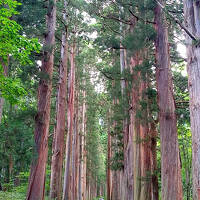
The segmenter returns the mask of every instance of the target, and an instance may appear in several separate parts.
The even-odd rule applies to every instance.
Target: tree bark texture
[[[48,137],[50,117],[50,101],[52,86],[52,76],[54,60],[54,52],[55,36],[56,14],[56,0],[52,0],[54,1],[49,1],[47,17],[47,33],[45,37],[44,44],[45,47],[48,47],[48,50],[44,51],[41,70],[46,76],[40,79],[38,91],[38,110],[37,114],[35,118],[35,132],[34,134],[35,138],[36,152],[36,156],[33,160],[31,167],[31,171],[29,179],[29,183],[27,195],[26,200],[43,200],[45,192],[45,177],[46,165],[48,150]]]
[[[108,141],[107,146],[108,144],[107,160],[107,200],[111,200],[111,168],[110,170],[111,166],[110,168],[111,162],[111,140],[110,129],[108,132]]]
[[[176,117],[175,110],[175,104],[173,94],[173,89],[171,73],[170,68],[170,60],[168,42],[168,34],[167,25],[165,19],[164,14],[159,4],[156,5],[155,12],[155,27],[157,34],[155,43],[156,47],[156,80],[158,97],[159,115],[160,130],[161,144],[161,171],[162,193],[162,200],[167,200],[171,199],[178,200],[183,200],[182,187],[180,165],[179,150],[178,145]],[[163,1],[159,2],[163,4]]]
[[[67,118],[68,136],[66,144],[66,157],[65,170],[64,181],[63,196],[63,200],[72,200],[72,145],[73,139],[74,119],[74,105],[75,85],[75,44],[72,44],[71,55],[71,62],[70,60],[71,66],[69,84],[69,90],[68,95],[69,93],[67,105],[68,109]]]
[[[143,200],[151,200],[152,198],[152,194],[151,173],[151,139],[149,129],[148,116],[149,118],[148,110],[147,108],[143,108],[143,106],[140,110],[142,117],[142,118],[140,121],[140,135],[141,147],[140,151],[141,173],[141,192],[140,199]],[[144,101],[147,103],[148,103],[147,96],[146,97],[147,85],[147,73],[145,76],[145,80],[140,74],[140,101]]]
[[[153,120],[152,118],[152,122],[150,124],[150,128],[151,144],[151,154],[150,159],[151,157],[151,168],[152,178],[151,176],[152,180],[151,179],[152,187],[152,200],[159,200],[159,191],[158,178],[156,174],[157,170],[158,170],[157,167],[157,139],[158,133],[157,135],[156,125],[154,121]]]
[[[76,109],[75,125],[76,131],[76,139],[75,156],[75,200],[79,200],[79,181],[80,175],[79,171],[80,161],[80,114],[79,97],[79,90],[75,90],[77,91],[77,99],[76,104],[77,102]]]
[[[72,186],[73,200],[77,200],[78,198],[78,180],[79,172],[78,167],[80,163],[79,160],[80,155],[79,154],[79,140],[78,127],[79,111],[78,106],[79,102],[78,101],[79,97],[77,87],[76,89],[75,102],[75,106],[74,111],[75,109],[74,118],[74,128],[73,132],[74,132],[73,136],[72,151]]]
[[[200,36],[200,2],[192,0],[184,0],[184,7],[185,21],[186,28],[198,39],[195,41],[190,38],[190,36],[186,35],[187,58],[188,83],[189,92],[190,96],[190,118],[191,122],[192,142],[192,161],[193,183],[193,200],[200,200],[200,83],[200,78],[199,74],[200,68],[200,48],[199,44]]]
[[[114,200],[119,200],[120,196],[119,198],[118,191],[118,182],[119,184],[118,180],[118,176],[117,175],[118,171],[113,171],[112,174],[112,186],[111,199]]]
[[[81,164],[80,162],[81,168],[81,175],[80,173],[81,181],[80,194],[81,200],[86,200],[86,92],[84,88],[82,92],[83,94],[82,112],[81,134]],[[84,79],[83,84],[84,87],[86,83],[86,82]]]
[[[51,166],[51,173],[50,192],[50,198],[53,199],[61,200],[62,186],[62,177],[63,157],[64,145],[65,123],[66,102],[67,80],[67,72],[68,52],[67,31],[68,30],[64,31],[62,35],[61,56],[61,60],[59,72],[58,92],[57,95],[56,116],[56,124],[54,132],[53,145],[52,161]]]
[[[129,137],[130,143],[129,141],[130,149],[129,151],[130,155],[129,167],[130,175],[131,175],[129,179],[130,179],[133,188],[129,191],[128,196],[129,194],[129,199],[139,200],[140,199],[141,189],[141,169],[140,164],[141,166],[140,157],[140,146],[141,148],[140,139],[140,121],[136,115],[139,105],[139,76],[138,72],[135,72],[135,66],[142,63],[140,63],[138,55],[137,54],[131,57],[130,66],[130,70],[133,78],[131,94],[131,104],[130,104],[132,109],[130,111],[130,124]],[[133,161],[130,163],[131,159]]]

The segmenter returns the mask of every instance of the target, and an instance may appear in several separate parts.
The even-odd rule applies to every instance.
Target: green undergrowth
[[[1,191],[0,194],[0,200],[24,200],[26,197],[26,193],[23,193],[15,191],[7,192]],[[48,197],[46,197],[45,200],[48,200]]]
[[[25,194],[18,192],[12,191],[14,192],[2,192],[4,191],[0,192],[0,200],[21,200],[25,199]]]

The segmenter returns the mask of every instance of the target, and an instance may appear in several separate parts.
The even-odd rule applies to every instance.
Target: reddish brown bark
[[[77,200],[78,198],[78,182],[79,170],[78,172],[79,166],[79,143],[78,126],[78,119],[79,115],[78,108],[78,91],[76,88],[75,102],[75,106],[74,123],[74,132],[73,136],[72,153],[72,190],[73,200]]]
[[[36,157],[33,161],[31,167],[31,171],[29,179],[29,183],[27,195],[26,200],[44,200],[45,182],[45,177],[46,165],[48,150],[48,134],[49,130],[50,112],[50,101],[52,86],[51,82],[53,69],[54,59],[55,28],[56,20],[56,0],[52,0],[54,1],[49,2],[49,7],[47,15],[47,33],[45,37],[44,46],[49,47],[48,51],[45,51],[43,56],[41,70],[46,76],[40,79],[38,91],[38,110],[37,114],[35,118],[35,136],[36,152]]]
[[[74,164],[75,172],[75,184],[74,182],[75,188],[75,193],[74,198],[75,200],[79,200],[79,190],[80,184],[79,186],[80,174],[80,170],[79,172],[80,166],[80,147],[81,149],[80,142],[80,126],[81,128],[80,119],[80,99],[79,97],[80,91],[78,87],[79,87],[79,83],[77,80],[76,86],[77,84],[76,93],[76,103],[75,110],[76,108],[75,115],[75,120],[74,124],[75,124],[74,128],[76,129],[75,146],[75,160]]]
[[[133,195],[128,199],[140,199],[141,186],[141,182],[140,180],[141,176],[140,159],[140,145],[141,147],[140,140],[140,122],[138,118],[136,116],[137,111],[139,107],[139,78],[138,80],[139,76],[138,72],[135,72],[135,67],[139,64],[141,64],[139,58],[138,54],[137,54],[132,57],[131,58],[130,64],[130,68],[133,78],[132,88],[131,93],[131,102],[130,119],[130,128],[129,132],[130,148],[130,161],[132,158],[132,164],[129,164],[130,168],[130,172],[133,179],[132,185],[133,189],[131,191],[130,195]]]
[[[82,185],[82,200],[86,200],[86,185],[87,171],[87,157],[86,144],[86,140],[84,140],[84,145],[83,160],[83,174],[82,178],[83,176],[82,182],[83,180]],[[86,137],[85,135],[84,137]]]
[[[119,184],[118,179],[117,172],[119,171],[113,171],[112,174],[112,186],[111,199],[114,200],[119,200],[120,196],[119,198],[118,191],[119,193],[118,188],[118,182]]]
[[[139,128],[138,126],[139,124],[135,121],[137,121],[135,117],[137,104],[138,100],[138,92],[137,92],[139,88],[137,88],[136,90],[134,81],[132,83],[132,90],[127,94],[130,100],[129,104],[130,104],[129,114],[130,118],[130,122],[127,120],[124,121],[124,173],[123,184],[125,188],[122,192],[124,198],[128,200],[139,199],[139,192],[140,188],[139,177],[139,173],[140,169],[139,164],[139,145],[137,142],[137,136]],[[137,80],[137,76],[134,75],[134,67],[139,63],[133,55],[130,60],[130,64],[129,65],[130,71],[133,77],[133,80]],[[135,18],[131,18],[132,25],[130,27],[130,31],[133,32],[136,21]],[[124,51],[124,58],[125,68],[126,66],[126,51]],[[126,82],[125,84],[126,88],[128,86]]]
[[[67,87],[66,83],[67,77],[67,72],[68,50],[67,35],[66,31],[68,30],[64,31],[62,36],[61,55],[61,60],[59,72],[59,81],[57,98],[56,113],[56,124],[54,133],[53,144],[53,150],[51,168],[51,172],[50,193],[50,198],[59,200],[61,199],[62,185],[62,175],[63,159],[64,143],[65,123],[66,101],[66,95]]]
[[[80,174],[79,174],[80,158],[80,139],[78,129],[79,123],[78,119],[79,121],[79,113],[77,109],[78,116],[77,114],[76,123],[77,134],[76,139],[76,146],[75,151],[76,149],[75,156],[75,200],[77,199],[78,200],[79,198],[79,180]]]
[[[140,151],[141,173],[141,192],[140,199],[143,200],[151,200],[152,198],[152,190],[151,185],[152,187],[151,180],[151,142],[149,130],[148,117],[148,112],[147,108],[141,108],[142,118],[140,121],[140,133],[141,147]],[[140,76],[140,101],[146,101],[146,103],[148,103],[147,100],[146,93],[145,95],[147,88],[147,76],[145,76],[145,78]]]
[[[72,172],[71,183],[72,191],[71,189],[72,195],[72,200],[76,200],[76,168],[75,164],[76,158],[76,144],[77,140],[76,139],[77,135],[77,131],[75,125],[76,125],[76,121],[74,121],[73,137],[72,144]],[[74,120],[76,120],[76,117],[74,117]]]
[[[199,200],[200,198],[200,141],[200,86],[200,78],[199,74],[200,68],[200,48],[199,44],[200,34],[200,22],[199,18],[200,14],[200,5],[199,1],[184,0],[184,5],[185,23],[186,27],[189,31],[191,33],[196,37],[196,42],[188,35],[186,35],[187,57],[188,84],[188,86],[190,97],[190,118],[191,122],[192,142],[192,173],[193,179],[192,177],[193,183],[193,200]]]
[[[75,47],[73,43],[71,51],[71,62],[70,60],[71,66],[70,74],[69,87],[69,93],[67,105],[68,108],[67,117],[68,136],[66,144],[66,157],[65,170],[64,181],[63,196],[63,200],[72,200],[73,195],[72,192],[72,148],[73,137],[74,121],[74,105],[75,85]]]
[[[80,192],[80,200],[86,200],[86,146],[85,148],[86,142],[86,92],[84,88],[83,93],[83,98],[82,109],[82,113],[81,134],[81,160],[80,167],[81,171],[80,176],[81,178],[80,183],[81,181]],[[84,87],[86,83],[84,79],[83,84]]]
[[[107,200],[111,200],[111,171],[110,167],[111,161],[111,138],[110,131],[108,131],[108,142],[107,147],[108,145],[107,160]]]
[[[124,147],[123,148],[124,160],[123,165],[124,163],[124,169],[119,172],[120,174],[119,178],[120,184],[119,183],[120,198],[123,199],[127,199],[131,198],[132,195],[129,195],[132,194],[133,194],[133,187],[130,186],[130,184],[132,177],[129,172],[128,167],[130,164],[130,155],[129,150],[130,144],[128,147],[129,128],[128,119],[129,118],[125,117],[123,121],[123,143]],[[126,55],[126,51],[123,47],[122,43],[121,43],[123,39],[123,27],[121,22],[120,24],[120,31],[121,35],[120,40],[120,70],[122,77],[125,70],[126,68],[127,70],[127,65],[126,61],[127,59]],[[126,95],[126,91],[128,91],[128,82],[124,80],[121,80],[121,90],[122,100],[124,104],[126,98],[127,101],[128,97]],[[124,111],[124,116],[129,116],[128,115],[128,113],[125,109]],[[123,10],[120,6],[120,16],[123,12]]]
[[[161,170],[162,192],[162,200],[167,200],[171,199],[178,200],[182,200],[182,187],[180,167],[179,149],[178,147],[176,117],[175,110],[175,106],[173,94],[173,88],[171,75],[170,68],[170,61],[168,45],[168,32],[166,23],[163,12],[159,4],[156,5],[155,12],[155,26],[157,34],[156,41],[156,78],[158,98],[159,114],[160,131],[161,143]],[[163,3],[163,1],[160,2]]]

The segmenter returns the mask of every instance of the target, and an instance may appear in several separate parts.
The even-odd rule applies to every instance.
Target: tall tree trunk
[[[81,164],[80,162],[81,172],[80,176],[81,178],[80,195],[80,200],[86,200],[86,146],[85,148],[86,142],[86,94],[85,87],[83,91],[82,90],[83,95],[82,112],[82,119],[81,130]],[[84,88],[86,83],[86,82],[84,79],[83,84]]]
[[[131,194],[133,194],[133,187],[129,185],[130,183],[130,181],[128,180],[132,179],[128,171],[129,170],[128,167],[130,161],[129,149],[127,143],[128,145],[129,126],[128,121],[128,113],[126,109],[126,107],[123,112],[124,112],[123,129],[123,153],[124,159],[123,163],[124,165],[124,169],[119,172],[120,174],[120,186],[119,184],[120,190],[120,198],[122,199],[126,199],[128,200],[133,195],[128,195],[128,193]],[[120,35],[121,33],[120,40],[120,68],[121,76],[123,79],[125,69],[127,69],[126,56],[126,51],[122,44],[123,39],[123,35],[124,31],[123,30],[123,25],[121,21],[120,23]],[[126,94],[126,89],[128,89],[128,86],[127,81],[123,80],[121,80],[121,98],[122,104],[126,104],[128,98]],[[123,7],[120,6],[119,9],[120,11],[119,16],[120,14],[120,19],[124,12]]]
[[[158,200],[159,198],[159,193],[158,178],[156,174],[157,170],[157,152],[156,154],[157,150],[156,151],[157,143],[157,139],[158,133],[157,135],[156,125],[154,121],[153,122],[153,118],[152,121],[150,125],[150,129],[151,145],[151,166],[152,170],[151,168],[152,178],[152,200]]]
[[[179,150],[178,146],[177,129],[175,109],[175,104],[173,94],[173,89],[171,73],[170,68],[170,60],[168,42],[168,34],[167,25],[165,19],[164,14],[159,4],[156,5],[155,12],[155,26],[157,34],[156,43],[156,77],[158,97],[159,115],[160,130],[161,144],[161,170],[162,192],[162,200],[167,200],[171,199],[178,200],[183,200],[180,166]],[[163,1],[160,2],[163,3]]]
[[[141,179],[140,156],[140,149],[141,145],[140,138],[140,121],[138,117],[136,115],[138,109],[139,101],[139,76],[138,72],[135,71],[135,66],[141,64],[139,60],[138,54],[135,55],[131,57],[130,66],[130,70],[133,77],[132,87],[131,94],[131,100],[130,119],[129,142],[130,148],[129,152],[130,156],[130,160],[128,166],[129,166],[130,180],[133,188],[134,189],[130,190],[129,195],[131,195],[129,199],[131,200],[132,199],[136,200],[140,199],[141,189],[141,184],[140,177]],[[133,177],[133,181],[132,183],[132,179]]]
[[[118,189],[117,185],[118,186],[117,172],[118,171],[113,171],[112,174],[112,186],[111,199],[114,200],[119,200]]]
[[[71,181],[72,181],[71,177],[72,169],[72,146],[73,138],[74,118],[74,104],[75,84],[75,44],[72,44],[71,55],[71,62],[70,60],[71,66],[70,75],[69,86],[69,90],[68,105],[67,103],[68,108],[67,119],[68,125],[67,123],[68,131],[68,138],[66,144],[66,159],[65,168],[64,181],[63,196],[63,200],[72,200],[72,186]]]
[[[79,114],[78,103],[79,103],[77,100],[77,110],[76,114],[77,112],[76,123],[76,128],[77,134],[76,139],[75,158],[75,200],[79,200],[79,180],[80,174],[79,174],[80,158],[80,139],[79,135],[80,131],[79,133],[80,130],[78,129],[79,125]]]
[[[123,28],[122,24],[123,25],[121,21],[120,23],[120,35],[121,33],[120,38],[120,69],[121,75],[123,75],[125,68],[125,49],[123,49],[122,41],[123,39]],[[125,85],[125,80],[121,80],[121,93],[122,97],[124,95]],[[121,20],[121,15],[123,15],[123,7],[119,6],[119,11],[120,9],[119,15],[120,15],[119,19]]]
[[[79,142],[78,127],[78,123],[79,111],[78,106],[79,102],[78,101],[78,96],[79,98],[77,87],[76,90],[75,100],[75,104],[74,125],[74,132],[73,136],[72,151],[72,186],[73,200],[77,200],[78,182],[78,178],[79,172],[78,174],[79,158]]]
[[[59,72],[59,81],[57,98],[56,113],[56,124],[53,141],[53,150],[51,167],[51,171],[50,192],[50,198],[53,199],[61,200],[62,186],[62,176],[63,158],[64,144],[65,122],[66,103],[67,77],[67,72],[68,52],[67,31],[68,30],[65,30],[62,35],[61,56],[61,60]]]
[[[75,125],[76,127],[76,117],[75,115],[74,120],[73,136],[72,145],[72,172],[71,179],[71,183],[72,191],[71,189],[72,195],[72,200],[77,200],[75,199],[76,197],[75,198],[76,193],[75,191],[76,189],[75,190],[76,186],[76,180],[75,182],[76,174],[75,158],[76,160],[75,156],[76,158],[76,143],[77,131]]]
[[[200,68],[200,48],[199,44],[200,32],[200,2],[191,0],[184,0],[184,4],[185,22],[187,28],[197,39],[197,41],[193,41],[190,36],[186,35],[187,55],[187,63],[188,79],[188,83],[190,98],[190,118],[191,122],[192,142],[192,161],[193,183],[193,200],[199,200],[200,198],[200,142],[200,87],[200,78],[199,74]]]
[[[74,179],[74,183],[75,187],[74,188],[75,192],[74,197],[75,200],[79,200],[79,187],[80,187],[79,183],[80,175],[79,171],[80,163],[80,124],[80,97],[79,83],[77,79],[76,86],[76,94],[75,103],[76,101],[75,108],[75,114],[74,129],[76,130],[75,133],[75,144],[76,144],[74,148],[75,153],[74,164],[74,174],[75,178]]]
[[[118,180],[119,176],[118,175],[120,170],[122,170],[117,168],[112,171],[112,178],[111,183],[112,181],[111,198],[113,200],[119,200],[120,198],[118,187],[120,185],[119,178]],[[111,156],[114,157],[116,152],[120,153],[119,152],[120,150],[117,144],[118,140],[117,135],[116,137],[116,133],[112,138],[111,136],[112,141],[111,139],[111,148],[113,144],[113,146],[115,146],[115,150],[114,148],[111,150]],[[114,131],[117,131],[117,127],[119,122],[114,119],[112,122],[113,123],[112,126]],[[114,96],[112,102],[114,107],[115,106],[120,103],[119,102],[119,101],[118,97]],[[114,87],[116,83],[115,82],[114,80],[112,83],[112,87]],[[113,113],[113,117],[115,114],[116,113]],[[119,160],[118,162],[120,162]]]
[[[146,108],[141,108],[140,111],[142,115],[142,119],[140,121],[140,131],[141,149],[141,153],[140,151],[141,158],[140,156],[141,162],[141,192],[140,199],[143,200],[151,200],[152,198],[151,170],[151,141],[149,129],[148,116],[148,109]],[[147,85],[147,74],[145,77],[145,81],[144,79],[143,81],[144,77],[140,76],[140,101],[144,101],[147,103],[148,103],[147,96],[146,97]]]
[[[82,169],[82,135],[81,128],[81,124],[80,124],[79,139],[80,143],[79,141],[79,154],[80,152],[79,159],[79,167],[78,165],[79,170],[78,185],[78,200],[82,200],[82,196],[81,189],[82,189],[81,187],[81,183]],[[80,105],[80,112],[78,113],[82,113],[81,112],[82,107]],[[80,118],[81,120],[81,115]]]
[[[31,166],[31,171],[29,179],[29,183],[27,195],[26,200],[43,200],[45,193],[45,180],[46,164],[48,152],[48,137],[50,117],[50,102],[52,86],[52,76],[54,60],[54,49],[55,37],[56,15],[56,0],[49,1],[47,17],[47,33],[45,37],[44,44],[45,47],[48,47],[48,50],[44,52],[41,69],[42,73],[48,75],[40,79],[38,91],[38,110],[37,114],[35,118],[35,133],[36,154]]]
[[[111,137],[109,127],[108,129],[108,139],[107,148],[108,148],[107,152],[108,150],[107,155],[107,200],[111,200],[111,168],[110,170],[111,166],[110,168],[111,160]]]

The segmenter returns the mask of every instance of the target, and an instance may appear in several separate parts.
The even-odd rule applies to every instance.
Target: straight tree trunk
[[[107,160],[107,200],[111,200],[111,171],[110,167],[111,161],[111,140],[110,129],[108,132],[108,142],[107,146],[108,145]]]
[[[81,166],[82,162],[82,138],[81,127],[81,123],[80,125],[79,138],[80,144],[79,142],[80,156],[79,161],[79,165],[78,169],[79,167],[79,171],[78,186],[79,184],[78,189],[78,200],[81,200],[82,198],[81,193],[82,195],[81,190],[81,183],[82,169],[82,164]],[[80,114],[81,112],[81,106],[80,108]]]
[[[192,0],[184,0],[184,8],[185,20],[185,24],[187,28],[197,39],[196,41],[192,40],[190,36],[186,35],[187,57],[187,61],[188,81],[188,85],[190,97],[190,118],[191,122],[192,142],[192,161],[193,183],[193,200],[200,200],[200,83],[200,78],[199,74],[200,68],[200,48],[199,44],[200,34],[200,2]]]
[[[128,124],[128,120],[124,120],[126,121],[124,125],[124,171],[125,193],[125,198],[128,200],[139,200],[139,192],[140,188],[139,175],[140,168],[139,165],[139,145],[137,142],[137,136],[139,128],[135,117],[138,94],[136,94],[138,90],[138,87],[135,91],[134,85],[135,85],[134,81],[132,83],[132,88],[130,92],[128,95],[130,99],[129,101],[129,105],[130,109],[129,110],[130,121]],[[135,57],[131,55],[129,67],[130,73],[133,75],[133,80],[138,80],[137,79],[134,74],[134,68],[136,64],[137,66],[137,61]],[[135,18],[130,19],[132,23],[130,27],[130,32],[133,32],[136,22]],[[124,55],[126,55],[125,52],[124,50]],[[126,62],[126,59],[123,61]]]
[[[80,175],[79,173],[80,159],[80,144],[79,129],[78,130],[79,124],[79,109],[77,109],[77,111],[78,115],[77,113],[76,124],[77,134],[76,139],[75,160],[75,200],[79,200],[79,179]],[[78,102],[76,103],[78,104]],[[78,107],[78,105],[76,106]]]
[[[78,125],[79,111],[78,106],[79,102],[78,101],[79,97],[77,87],[76,90],[75,100],[75,104],[74,125],[74,132],[73,136],[72,153],[72,186],[73,200],[77,200],[78,198],[77,191],[78,193],[78,182],[79,170],[78,172],[79,166],[78,168],[79,164],[79,142]]]
[[[75,192],[74,197],[75,200],[79,200],[79,187],[80,187],[79,183],[80,175],[79,171],[80,163],[80,124],[81,126],[80,121],[80,97],[79,83],[77,79],[76,86],[76,94],[75,103],[76,101],[75,108],[75,116],[74,127],[76,135],[75,138],[75,144],[76,144],[74,148],[75,153],[74,164],[74,174],[75,176],[74,181],[75,189],[74,187]]]
[[[76,200],[76,196],[75,198],[76,192],[76,180],[75,182],[76,176],[76,165],[75,167],[76,162],[75,164],[76,158],[76,144],[77,140],[76,139],[77,135],[77,131],[75,125],[76,127],[76,116],[74,116],[74,122],[73,135],[72,150],[72,173],[71,182],[72,192],[71,190],[72,194],[72,200]]]
[[[70,60],[71,65],[70,76],[69,84],[69,88],[68,105],[67,103],[68,109],[67,117],[68,137],[66,144],[66,159],[65,168],[64,181],[63,196],[63,200],[72,200],[72,183],[71,185],[72,177],[72,146],[73,138],[74,118],[74,104],[75,86],[75,44],[72,44],[71,55],[71,62]]]
[[[123,25],[121,21],[120,23],[120,35],[121,33],[120,40],[120,69],[121,75],[122,75],[125,69],[125,49],[123,49],[122,41],[123,39],[123,28],[122,24]],[[122,97],[124,95],[125,85],[125,80],[121,80],[121,93]],[[123,16],[123,7],[120,6],[119,8],[120,12],[119,11],[120,19],[122,14]]]
[[[140,121],[138,117],[136,117],[136,114],[139,107],[138,108],[139,102],[139,76],[138,72],[135,71],[135,66],[136,66],[142,63],[140,63],[138,54],[136,53],[135,55],[131,57],[130,66],[130,70],[133,78],[131,94],[131,101],[130,120],[130,124],[129,137],[130,143],[129,141],[130,149],[129,151],[130,155],[130,160],[128,165],[130,169],[129,170],[131,182],[133,189],[127,194],[131,195],[129,199],[139,200],[140,199],[141,189],[141,174],[140,149],[141,145],[140,138]]]
[[[50,102],[52,86],[52,76],[54,60],[54,51],[55,37],[56,15],[56,0],[51,0],[53,1],[49,1],[47,16],[47,33],[45,37],[44,44],[45,47],[48,47],[48,50],[44,51],[42,62],[41,71],[48,76],[40,79],[38,91],[38,110],[37,114],[35,118],[35,130],[34,137],[35,135],[36,154],[31,166],[31,171],[30,175],[29,180],[28,190],[26,200],[43,200],[45,193],[45,180],[46,164],[48,152],[48,139],[50,116]]]
[[[117,186],[119,186],[120,198],[122,199],[126,199],[128,200],[129,196],[131,199],[131,195],[128,195],[128,192],[132,194],[134,192],[129,190],[133,190],[133,188],[127,185],[132,177],[132,176],[129,177],[128,167],[129,163],[129,159],[130,159],[128,154],[129,150],[127,149],[128,145],[129,126],[128,121],[128,113],[125,108],[123,112],[124,112],[123,129],[123,145],[124,145],[123,149],[124,159],[123,163],[124,165],[124,169],[119,172],[121,174],[119,175],[120,181],[119,179],[120,184]],[[120,35],[121,33],[120,40],[120,70],[121,76],[123,79],[125,69],[127,69],[126,56],[126,50],[124,49],[122,43],[124,30],[123,32],[123,25],[121,21],[120,23]],[[128,85],[126,80],[121,80],[121,100],[123,104],[125,104],[128,98],[126,95],[126,90]],[[123,7],[119,6],[120,13],[119,11],[120,18],[121,20],[121,14],[122,16],[124,12]]]
[[[51,171],[50,192],[50,198],[53,199],[61,200],[62,186],[62,176],[63,158],[64,144],[65,122],[66,103],[67,79],[67,72],[68,52],[67,31],[68,30],[65,30],[62,35],[61,56],[61,60],[59,74],[59,81],[57,98],[56,113],[56,124],[53,141],[53,150],[51,167]]]
[[[80,175],[81,179],[80,196],[80,200],[86,200],[86,146],[85,148],[86,142],[86,94],[85,87],[83,91],[82,90],[83,95],[82,112],[82,116],[81,133],[81,164],[80,162],[81,168],[81,173]],[[84,88],[86,83],[84,79],[83,83],[83,87],[84,85]]]
[[[151,180],[152,186],[152,200],[158,200],[159,198],[159,193],[158,178],[156,174],[157,168],[157,148],[156,150],[157,146],[157,139],[156,139],[158,135],[157,133],[155,121],[154,123],[152,118],[152,121],[150,125],[151,144],[151,164],[152,182]]]
[[[177,125],[175,110],[175,104],[173,94],[173,89],[171,73],[170,68],[170,60],[168,42],[168,34],[167,25],[165,19],[164,14],[159,4],[156,5],[155,12],[155,26],[157,34],[156,40],[155,45],[156,43],[156,78],[158,98],[159,114],[160,131],[161,143],[161,171],[162,193],[162,200],[167,200],[171,199],[176,200],[182,200],[183,198],[182,186],[180,166],[179,150],[178,146]],[[163,0],[159,2],[163,5]]]
[[[151,170],[151,142],[149,129],[148,116],[148,109],[146,108],[142,108],[140,112],[142,112],[142,118],[140,124],[140,130],[141,150],[140,154],[141,164],[141,192],[140,199],[143,200],[151,200],[152,198]],[[140,101],[146,101],[146,103],[148,103],[146,94],[145,94],[147,90],[147,75],[145,76],[145,80],[143,80],[144,78],[140,76],[140,99],[141,97]]]
[[[119,200],[118,191],[118,182],[117,175],[117,171],[113,171],[112,174],[112,186],[111,199],[114,200]]]

